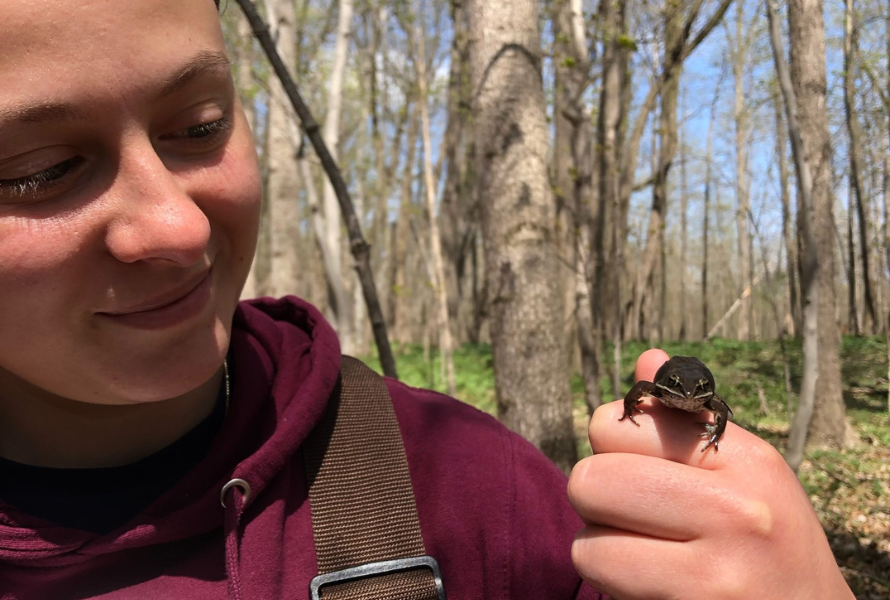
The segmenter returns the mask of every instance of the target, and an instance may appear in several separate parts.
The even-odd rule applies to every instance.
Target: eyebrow
[[[229,76],[231,72],[231,64],[225,53],[217,51],[202,51],[196,55],[186,64],[169,77],[162,86],[157,98],[162,98],[172,94],[187,86],[195,80],[203,76],[212,75],[224,75]]]
[[[203,76],[230,74],[230,62],[225,53],[217,51],[202,51],[196,55],[183,66],[176,71],[162,83],[156,99],[160,99],[173,94]],[[88,120],[86,114],[76,106],[68,103],[35,103],[9,108],[0,108],[0,128],[11,122],[28,123],[57,123]]]
[[[0,108],[0,127],[9,122],[34,123],[56,123],[72,121],[85,120],[85,114],[72,105],[64,103],[52,104],[43,104],[35,103],[9,109]]]

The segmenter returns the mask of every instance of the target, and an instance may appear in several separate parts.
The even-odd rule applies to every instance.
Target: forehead
[[[76,94],[88,90],[100,92],[115,84],[120,86],[137,83],[139,78],[176,64],[180,58],[202,50],[221,50],[224,46],[213,0],[1,0],[0,5],[0,82],[0,105],[19,96]]]

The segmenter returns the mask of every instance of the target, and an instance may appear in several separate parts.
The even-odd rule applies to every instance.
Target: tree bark
[[[475,142],[479,176],[477,192],[481,207],[491,311],[491,334],[499,418],[509,427],[527,438],[566,471],[577,459],[566,348],[562,339],[563,297],[559,290],[553,233],[554,211],[546,164],[548,142],[536,2],[532,0],[469,0],[467,5],[472,51],[471,65],[475,104]]]
[[[665,243],[665,224],[668,196],[668,178],[676,152],[678,135],[677,104],[682,63],[678,63],[674,68],[665,67],[662,78],[661,93],[661,107],[657,129],[660,139],[653,176],[652,199],[646,242],[637,278],[635,303],[636,313],[635,319],[637,329],[645,339],[651,339],[652,335],[646,331],[661,331],[663,319],[655,290],[656,283],[665,277],[662,266],[664,262],[663,255]],[[684,15],[679,0],[669,0],[665,11],[666,19],[664,30],[665,46],[671,48],[682,44],[683,24]]]
[[[791,55],[791,75],[800,115],[800,130],[806,162],[810,165],[813,181],[812,193],[814,217],[813,232],[818,247],[819,347],[818,385],[809,441],[813,445],[834,448],[843,446],[845,427],[845,410],[841,390],[839,357],[840,333],[837,321],[835,232],[831,178],[831,148],[826,107],[827,97],[825,39],[822,0],[789,0],[788,9]]]
[[[630,100],[627,60],[626,26],[627,0],[617,0],[613,2],[601,2],[600,9],[602,52],[601,66],[602,72],[601,90],[596,130],[596,157],[594,169],[596,185],[591,187],[599,216],[596,222],[593,251],[598,258],[595,264],[592,293],[596,300],[596,319],[600,324],[600,336],[607,335],[613,346],[613,363],[612,380],[613,394],[619,394],[620,384],[622,334],[622,279],[625,274],[623,250],[627,231],[627,208],[620,193],[620,177],[623,140],[622,130],[625,123],[626,105]]]
[[[409,342],[410,338],[406,324],[408,289],[405,269],[406,265],[409,230],[409,220],[412,210],[412,189],[415,182],[414,163],[417,152],[417,141],[420,125],[419,112],[415,109],[409,118],[407,142],[401,178],[400,200],[395,222],[392,224],[393,232],[390,252],[389,275],[390,291],[388,309],[388,321],[392,329],[394,339],[401,343]],[[405,103],[411,102],[409,96]]]
[[[337,162],[339,153],[340,122],[344,81],[352,28],[353,0],[338,0],[339,11],[334,60],[329,78],[329,85],[327,99],[327,110],[322,130],[322,136],[333,160]],[[345,282],[342,269],[342,260],[341,246],[342,242],[340,213],[337,199],[331,182],[325,179],[322,206],[326,242],[333,253],[331,265],[336,271],[329,274],[331,279]],[[346,354],[355,353],[354,342],[355,333],[353,329],[352,314],[354,307],[350,307],[347,301],[343,305],[335,307],[338,335],[340,339],[342,351]]]
[[[856,291],[857,284],[856,271],[856,259],[854,233],[853,229],[854,213],[854,193],[852,187],[848,191],[847,237],[847,250],[848,254],[847,269],[848,297],[848,332],[856,336],[860,335],[859,321],[857,312]]]
[[[300,181],[296,159],[296,149],[290,128],[291,118],[282,85],[278,79],[271,77],[268,123],[270,137],[268,151],[269,177],[266,191],[269,205],[268,210],[271,237],[270,241],[271,255],[269,293],[276,297],[300,292],[300,281],[301,267],[298,254],[298,246],[301,235],[298,196]],[[287,69],[292,73],[296,62],[296,48],[294,43],[295,17],[293,2],[289,0],[271,0],[266,4],[270,20],[273,24],[276,46]]]
[[[845,118],[849,138],[850,184],[854,197],[859,226],[859,237],[862,259],[862,277],[866,316],[866,332],[875,333],[878,321],[871,283],[871,272],[869,266],[870,252],[868,240],[868,229],[865,213],[865,202],[862,179],[863,175],[862,134],[855,108],[855,75],[858,52],[858,28],[855,19],[855,0],[845,0],[844,72],[844,96]],[[853,262],[851,262],[851,273],[855,272]]]
[[[432,264],[434,278],[432,282],[436,298],[437,308],[438,333],[441,363],[444,367],[444,372],[449,394],[454,396],[456,392],[451,325],[449,313],[445,273],[442,255],[441,241],[436,214],[436,195],[438,188],[432,165],[432,149],[428,103],[425,42],[424,34],[419,25],[415,27],[414,36],[416,40],[416,56],[415,65],[419,90],[418,102],[420,107],[424,153],[424,171],[428,217],[430,229],[430,240]],[[422,14],[418,6],[416,18]]]
[[[703,197],[703,216],[702,239],[703,252],[702,257],[702,339],[706,336],[709,329],[709,310],[711,293],[708,280],[710,246],[709,241],[713,154],[713,138],[722,81],[722,76],[715,86],[714,96],[710,109],[705,158],[706,162],[705,185]]]
[[[239,96],[250,129],[256,136],[257,130],[257,117],[254,96],[255,85],[254,80],[253,64],[256,58],[253,48],[253,39],[251,35],[250,24],[241,12],[235,12],[231,18],[235,20],[235,31],[236,41],[233,54],[233,64],[235,69],[236,85],[239,92]],[[253,298],[260,295],[259,290],[258,263],[262,258],[258,250],[254,255],[249,273],[241,294],[241,298]],[[261,231],[266,228],[261,225]]]
[[[556,87],[554,116],[556,135],[554,153],[554,179],[557,202],[570,217],[570,225],[573,235],[562,235],[571,247],[573,269],[568,284],[574,288],[574,311],[586,405],[590,414],[603,402],[600,384],[602,343],[601,302],[596,279],[603,261],[603,237],[599,226],[606,217],[594,189],[591,125],[582,97],[589,84],[588,48],[583,29],[580,0],[555,0],[550,4],[554,35],[554,56]],[[608,62],[608,50],[603,59],[604,67]],[[606,153],[615,151],[604,147],[602,151]],[[600,233],[592,235],[592,226]]]
[[[748,214],[750,210],[749,186],[747,178],[748,161],[747,156],[747,146],[749,134],[749,117],[745,99],[746,90],[744,84],[748,41],[745,34],[744,19],[744,2],[740,1],[736,3],[735,28],[735,37],[730,39],[730,49],[734,88],[734,110],[736,165],[736,222],[739,276],[737,288],[740,294],[750,283],[749,273],[752,259],[749,253],[750,234],[748,226]],[[752,319],[751,308],[753,303],[751,296],[743,296],[742,305],[739,310],[737,334],[739,340],[748,340],[751,336]]]
[[[687,340],[687,333],[686,286],[688,231],[688,204],[689,200],[687,174],[687,166],[688,154],[684,138],[686,114],[685,107],[685,95],[681,107],[683,116],[679,130],[680,173],[680,199],[681,203],[680,210],[681,229],[680,254],[680,274],[679,278],[680,288],[679,294],[680,318],[680,323],[678,337],[682,341]]]
[[[789,190],[789,172],[787,158],[787,138],[784,119],[782,115],[782,105],[781,90],[773,94],[776,128],[776,148],[780,194],[782,206],[782,219],[783,237],[786,254],[786,270],[788,293],[788,313],[785,319],[785,326],[791,336],[797,336],[803,331],[799,291],[797,239],[793,232],[790,195]]]
[[[777,13],[776,0],[767,0],[766,7],[770,30],[770,41],[776,70],[784,102],[786,118],[798,182],[799,199],[798,210],[806,252],[802,258],[802,284],[804,325],[803,338],[804,368],[798,406],[792,421],[788,445],[785,455],[786,461],[796,472],[801,462],[815,403],[817,381],[819,377],[819,334],[818,329],[820,316],[818,274],[820,269],[819,252],[812,223],[813,207],[813,178],[809,164],[806,159],[798,113],[799,108],[796,91],[784,57],[780,26]]]
[[[451,0],[451,9],[453,33],[450,57],[450,69],[447,104],[447,121],[444,138],[445,174],[440,213],[442,248],[445,261],[446,291],[448,296],[449,314],[452,319],[457,319],[464,294],[463,283],[466,263],[476,228],[471,218],[473,211],[470,196],[467,192],[465,138],[469,122],[470,86],[469,82],[468,45],[464,2],[460,0]]]

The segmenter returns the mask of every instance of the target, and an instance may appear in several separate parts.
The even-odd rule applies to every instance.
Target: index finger
[[[594,455],[609,453],[626,453],[656,457],[703,468],[715,469],[731,459],[737,453],[739,433],[747,432],[730,422],[721,438],[719,452],[712,447],[702,453],[706,440],[699,435],[705,430],[701,424],[703,417],[697,414],[666,407],[657,400],[647,399],[639,405],[646,412],[635,416],[638,426],[625,419],[619,422],[624,412],[623,401],[618,401],[605,404],[596,409],[590,422],[589,431],[590,442]]]
[[[655,375],[660,367],[669,360],[669,356],[664,350],[657,348],[653,348],[643,352],[637,359],[635,369],[635,381],[653,381]]]

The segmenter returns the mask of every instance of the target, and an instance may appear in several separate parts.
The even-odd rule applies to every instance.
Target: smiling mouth
[[[200,314],[211,299],[212,269],[207,269],[203,274],[181,286],[145,301],[121,309],[99,312],[98,315],[116,323],[142,329],[164,329],[186,321]]]

